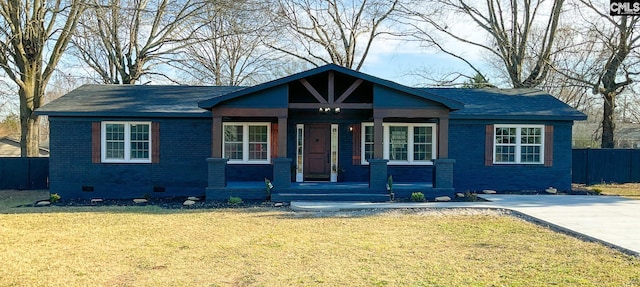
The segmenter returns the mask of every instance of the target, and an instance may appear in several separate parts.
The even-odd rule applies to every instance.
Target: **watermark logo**
[[[640,15],[640,0],[610,0],[610,16]]]

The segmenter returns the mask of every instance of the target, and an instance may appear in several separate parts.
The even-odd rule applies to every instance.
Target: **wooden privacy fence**
[[[611,183],[617,183],[640,182],[640,149],[573,149],[572,176],[572,182],[584,184]]]
[[[0,157],[0,189],[17,189],[21,190],[28,189],[48,189],[49,165],[49,158],[45,157],[21,158],[23,157]]]

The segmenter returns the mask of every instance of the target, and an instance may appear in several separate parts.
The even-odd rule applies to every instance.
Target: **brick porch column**
[[[275,188],[289,188],[291,185],[291,168],[292,158],[276,158],[272,160],[273,164],[273,184]]]
[[[208,188],[222,188],[226,187],[226,168],[228,160],[227,158],[207,158],[208,168]]]
[[[453,188],[453,167],[456,159],[433,159],[434,164],[433,169],[433,182],[434,188]]]
[[[386,191],[386,189],[388,178],[387,166],[388,160],[384,159],[368,159],[370,172],[369,179],[369,186],[370,190],[375,191]]]

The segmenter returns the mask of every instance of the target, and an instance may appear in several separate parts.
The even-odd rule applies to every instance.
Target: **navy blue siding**
[[[457,160],[454,166],[454,188],[458,191],[479,191],[485,189],[491,189],[499,191],[519,191],[536,190],[541,191],[549,187],[554,187],[560,190],[571,190],[571,169],[572,159],[571,138],[572,122],[568,121],[562,122],[499,122],[450,120],[449,158]],[[553,166],[549,167],[542,165],[498,165],[484,166],[485,134],[485,128],[487,124],[545,124],[554,126]]]
[[[265,178],[272,180],[273,174],[273,165],[269,164],[227,164],[227,182],[232,182],[236,181],[243,182],[255,182],[264,181]]]
[[[160,130],[160,162],[153,164],[133,164],[91,163],[92,122],[102,120],[86,118],[78,119],[50,118],[51,137],[50,176],[50,192],[59,194],[64,198],[134,198],[148,195],[154,197],[177,196],[199,196],[204,194],[207,183],[207,169],[206,158],[210,156],[211,140],[211,122],[210,118],[200,119],[134,119],[138,121],[150,121],[159,122]],[[154,187],[164,188],[164,192],[154,192]],[[92,187],[93,191],[83,191],[83,187]]]
[[[402,92],[378,85],[374,85],[373,89],[374,93],[374,107],[387,108],[416,108],[443,107],[442,104]]]
[[[257,106],[264,108],[280,108],[288,106],[288,97],[284,96],[288,94],[288,85],[282,85],[257,92],[253,94],[237,98],[228,101],[218,106],[221,107],[232,107],[249,108],[253,108]]]

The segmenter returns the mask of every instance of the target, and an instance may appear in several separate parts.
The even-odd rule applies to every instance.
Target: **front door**
[[[331,170],[330,167],[331,137],[331,124],[307,124],[305,126],[304,173],[304,181],[330,181]]]

